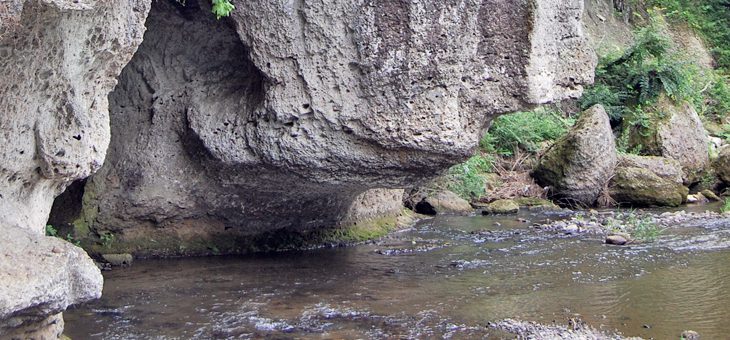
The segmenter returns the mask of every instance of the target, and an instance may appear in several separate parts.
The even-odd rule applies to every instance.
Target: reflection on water
[[[724,338],[730,331],[730,251],[713,245],[727,241],[728,222],[708,229],[701,226],[671,230],[650,246],[618,247],[604,245],[598,236],[545,235],[528,226],[549,217],[524,213],[520,217],[531,222],[520,222],[514,217],[442,217],[418,223],[414,228],[395,234],[381,242],[353,247],[249,256],[137,261],[132,268],[107,272],[103,299],[66,312],[66,332],[72,339],[253,338],[265,336],[280,338],[336,338],[445,337],[464,338],[501,336],[486,328],[486,322],[510,317],[549,323],[579,314],[591,325],[609,331],[618,331],[628,336],[675,338],[685,329],[697,330],[704,338]],[[704,251],[703,243],[714,251]]]

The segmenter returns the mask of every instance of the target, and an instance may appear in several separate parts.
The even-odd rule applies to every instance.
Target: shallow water
[[[484,327],[488,322],[512,317],[544,323],[563,322],[577,315],[594,327],[628,336],[663,339],[677,338],[684,329],[696,330],[705,339],[726,338],[730,330],[730,220],[705,225],[679,226],[668,230],[653,244],[618,247],[603,244],[600,236],[590,235],[570,236],[529,227],[534,223],[559,217],[523,211],[519,217],[443,216],[417,223],[413,228],[393,234],[380,242],[349,247],[237,257],[219,257],[136,261],[132,267],[105,272],[105,287],[102,299],[65,312],[66,334],[74,339],[303,338],[499,338],[505,335]]]

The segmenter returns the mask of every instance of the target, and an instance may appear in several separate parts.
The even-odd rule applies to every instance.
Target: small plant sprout
[[[223,17],[228,17],[235,8],[235,6],[228,0],[212,0],[212,13],[217,16],[215,18],[220,19]]]
[[[212,7],[211,11],[216,17],[219,21],[223,17],[228,17],[235,8],[235,6],[228,0],[212,0]],[[174,0],[182,6],[186,6],[186,0]]]
[[[101,234],[100,233],[100,238],[102,246],[105,248],[111,248],[111,246],[114,240],[115,236],[115,235],[110,232],[105,232]]]
[[[50,225],[46,225],[45,230],[46,237],[47,236],[51,236],[55,237],[58,236],[58,232],[54,226],[49,224]]]

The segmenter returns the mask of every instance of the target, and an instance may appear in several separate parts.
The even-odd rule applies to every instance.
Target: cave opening
[[[99,211],[94,220],[102,229],[111,226],[125,226],[125,219],[164,221],[172,216],[180,219],[181,213],[176,208],[200,197],[188,197],[198,190],[193,184],[202,181],[211,160],[210,155],[219,151],[238,150],[242,155],[248,148],[245,129],[247,124],[254,122],[264,99],[266,78],[251,60],[249,50],[238,34],[233,19],[217,19],[210,11],[210,2],[197,0],[166,0],[153,2],[145,24],[147,29],[141,45],[117,78],[117,87],[108,95],[111,139],[103,167],[92,177],[74,182],[55,200],[48,222],[65,235],[73,230],[72,223],[80,217],[85,204]],[[82,202],[85,191],[92,192],[91,199]],[[199,213],[190,208],[191,214]]]

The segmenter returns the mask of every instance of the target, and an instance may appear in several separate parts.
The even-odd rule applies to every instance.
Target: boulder
[[[94,263],[83,250],[59,238],[44,236],[22,228],[5,226],[0,234],[0,309],[0,335],[12,334],[21,338],[56,338],[64,326],[60,314],[70,305],[84,302],[101,297],[103,279],[99,270]]]
[[[635,130],[631,137],[630,141],[633,146],[641,145],[644,152],[653,155],[660,156],[677,160],[682,165],[684,181],[687,185],[698,182],[703,172],[710,166],[709,151],[709,141],[707,133],[698,114],[688,102],[677,104],[667,97],[662,95],[653,109],[662,119],[658,121],[653,121],[651,130]]]
[[[635,206],[679,206],[686,198],[689,191],[683,184],[660,177],[649,169],[634,167],[628,167],[622,166],[617,168],[609,184],[609,194],[614,201],[619,204],[625,204]]]
[[[502,200],[497,200],[493,202],[488,205],[485,211],[494,214],[511,214],[519,212],[519,204],[513,200],[505,199],[500,199]]]
[[[716,202],[718,201],[722,201],[722,200],[717,194],[710,190],[706,189],[700,192],[700,194],[710,201]]]
[[[678,161],[670,158],[654,156],[642,156],[630,154],[622,154],[618,156],[618,167],[627,167],[642,168],[650,171],[659,177],[678,184],[683,184],[683,169],[681,163]]]
[[[540,159],[532,175],[540,185],[551,187],[550,195],[552,199],[569,204],[588,206],[593,205],[604,187],[610,179],[617,162],[615,143],[608,116],[601,105],[596,105],[582,113],[576,124],[568,133],[553,144]]]
[[[426,197],[416,205],[416,212],[427,215],[446,214],[457,214],[472,213],[474,210],[469,202],[460,197],[456,194],[450,191],[440,191]]]
[[[720,180],[722,180],[726,185],[730,185],[730,145],[727,145],[720,149],[718,157],[714,162],[713,166],[716,173]]]

